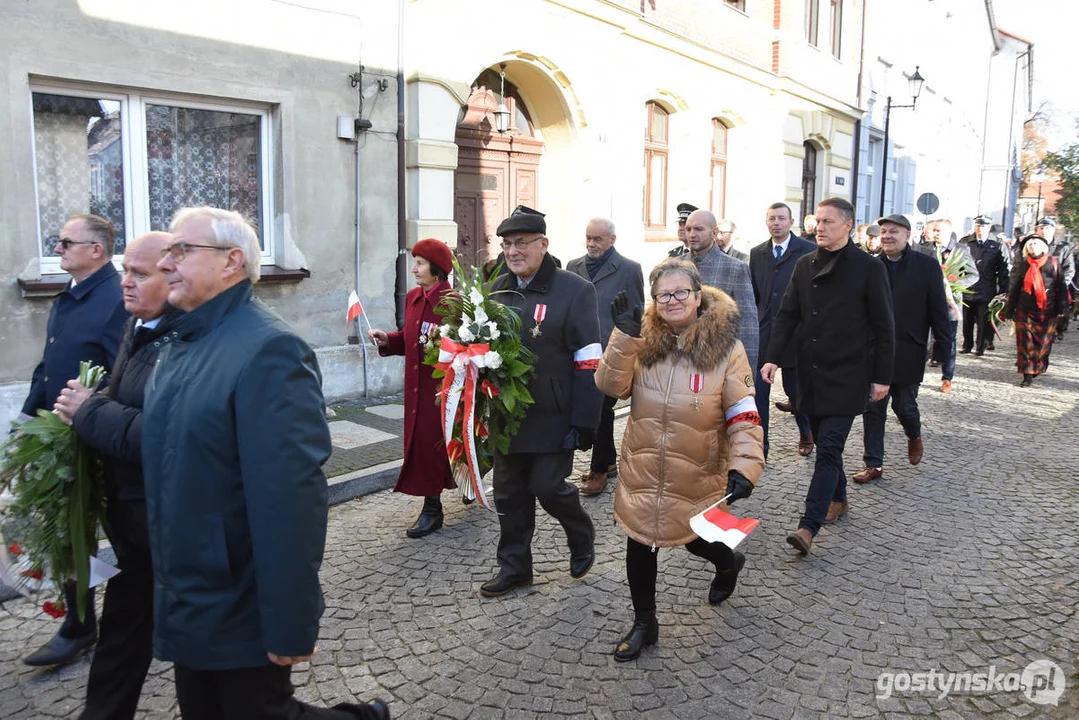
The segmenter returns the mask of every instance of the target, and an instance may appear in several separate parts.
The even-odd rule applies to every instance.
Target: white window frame
[[[126,90],[59,82],[33,82],[30,87],[29,101],[32,126],[33,122],[33,93],[53,94],[119,102],[121,107],[121,145],[123,161],[125,243],[130,243],[135,237],[150,231],[150,220],[145,113],[148,105],[160,105],[189,109],[257,115],[260,119],[260,162],[262,254],[261,265],[275,264],[273,158],[273,110],[268,104],[236,100],[214,101],[150,91]],[[31,130],[34,188],[36,234],[41,272],[45,274],[61,274],[60,257],[42,257],[38,174],[36,163],[36,136]],[[118,267],[124,255],[114,255],[113,263]]]

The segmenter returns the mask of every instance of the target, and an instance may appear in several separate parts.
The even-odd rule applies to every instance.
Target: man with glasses
[[[324,602],[318,574],[323,557],[328,515],[327,483],[321,467],[332,451],[318,364],[313,350],[252,293],[260,274],[261,249],[254,230],[239,213],[206,207],[180,209],[171,223],[172,241],[163,249],[159,265],[169,283],[168,303],[183,311],[163,336],[155,368],[148,384],[144,411],[142,453],[154,578],[154,655],[173,664],[178,702],[184,720],[226,720],[244,718],[389,718],[388,708],[380,701],[362,705],[343,703],[331,709],[310,707],[293,697],[292,666],[313,656]]]
[[[111,370],[128,313],[124,308],[119,274],[111,262],[115,244],[113,228],[104,218],[89,214],[72,216],[62,228],[56,251],[61,259],[61,267],[72,279],[53,302],[47,322],[45,347],[42,359],[34,371],[30,391],[19,417],[20,422],[29,419],[40,410],[51,410],[68,381],[78,377],[80,362],[87,361]],[[87,596],[85,618],[80,622],[76,610],[74,583],[68,583],[64,589],[67,612],[64,622],[56,636],[24,660],[29,666],[49,666],[69,663],[95,644],[97,637],[93,589]]]
[[[570,577],[583,578],[594,562],[594,526],[581,505],[578,489],[565,481],[572,471],[573,450],[590,450],[599,421],[603,396],[594,384],[594,373],[602,354],[595,287],[579,275],[556,268],[547,251],[546,224],[542,213],[520,205],[497,229],[510,273],[499,278],[492,288],[499,300],[521,315],[521,343],[535,353],[535,375],[529,387],[535,402],[528,409],[507,454],[494,454],[493,491],[501,529],[497,553],[499,572],[479,588],[482,596],[496,598],[533,582],[532,538],[534,533],[536,501],[563,526],[567,536],[570,556]]]
[[[737,249],[733,246],[734,234],[736,230],[736,225],[731,221],[726,219],[718,220],[717,227],[717,244],[721,250],[729,256],[743,263],[749,263],[750,259],[749,255]]]
[[[692,262],[697,266],[703,283],[724,291],[734,299],[739,311],[738,339],[742,341],[751,367],[756,367],[758,355],[758,318],[748,264],[734,259],[721,250],[717,242],[719,231],[715,216],[708,210],[696,210],[687,218],[686,229]]]

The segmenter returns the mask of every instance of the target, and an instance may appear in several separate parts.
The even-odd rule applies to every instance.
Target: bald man
[[[85,708],[79,720],[134,719],[141,690],[152,656],[152,611],[153,581],[141,458],[142,412],[145,385],[154,367],[159,347],[154,341],[165,333],[169,319],[179,313],[165,304],[170,290],[166,275],[157,266],[163,249],[172,239],[171,233],[153,232],[138,237],[126,247],[121,284],[125,309],[133,316],[127,321],[107,389],[93,392],[72,379],[56,401],[55,409],[77,432],[82,439],[102,454],[105,467],[105,484],[108,521],[107,533],[121,572],[108,582],[100,624],[99,639],[90,670]]]

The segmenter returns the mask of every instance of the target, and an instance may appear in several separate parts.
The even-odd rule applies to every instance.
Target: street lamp
[[[881,168],[880,218],[885,216],[885,200],[887,176],[887,166],[889,151],[890,112],[894,108],[907,108],[914,109],[924,83],[924,79],[920,74],[919,70],[920,66],[916,66],[915,72],[908,79],[909,88],[912,99],[912,103],[908,105],[893,105],[891,95],[887,97],[884,132],[883,149],[883,158]]]
[[[1038,191],[1037,202],[1035,210],[1035,219],[1034,228],[1037,229],[1037,224],[1040,219],[1040,214],[1042,198],[1042,183],[1047,179],[1047,175],[1043,169],[1040,169],[1030,176],[1031,182],[1036,182],[1038,185]]]
[[[505,63],[500,64],[500,71],[501,91],[500,102],[497,108],[494,112],[496,123],[496,129],[499,134],[503,134],[508,131],[509,127],[510,112],[505,102]]]

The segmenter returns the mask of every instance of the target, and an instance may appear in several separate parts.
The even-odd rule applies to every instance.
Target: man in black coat
[[[1044,238],[1048,246],[1049,256],[1057,259],[1063,278],[1065,292],[1073,293],[1076,286],[1075,248],[1071,241],[1062,236],[1056,237],[1056,222],[1051,218],[1045,217],[1040,220],[1036,228],[1037,234]],[[1059,317],[1057,324],[1057,335],[1058,339],[1062,338],[1068,328],[1069,323],[1071,306],[1070,302],[1066,301],[1067,310]],[[1073,294],[1070,299],[1075,299]]]
[[[564,526],[570,551],[570,575],[575,578],[584,577],[594,562],[594,526],[581,505],[578,489],[565,481],[571,472],[573,451],[590,449],[600,417],[602,395],[593,382],[595,370],[602,355],[595,287],[578,275],[556,268],[548,252],[544,215],[530,208],[520,206],[497,227],[510,273],[499,278],[493,286],[497,299],[515,310],[522,319],[522,343],[536,355],[535,374],[529,389],[535,401],[528,409],[506,455],[494,454],[493,492],[501,530],[497,553],[499,572],[479,588],[482,595],[494,598],[531,583],[533,575],[531,543],[534,531],[536,501]]]
[[[72,216],[62,228],[56,250],[61,259],[61,269],[71,275],[72,281],[54,300],[47,323],[47,339],[42,359],[34,371],[30,391],[18,419],[27,420],[42,409],[50,410],[69,380],[78,377],[81,361],[88,361],[107,369],[113,367],[127,314],[123,305],[119,274],[111,262],[115,246],[114,232],[108,221],[95,215]],[[74,582],[65,585],[66,618],[57,635],[23,661],[29,666],[48,666],[69,663],[94,644],[97,638],[93,590],[87,594],[85,618],[79,621],[76,611]]]
[[[773,322],[779,310],[797,260],[804,255],[817,250],[816,245],[795,235],[792,231],[793,221],[791,210],[786,204],[777,202],[769,206],[766,215],[766,223],[771,239],[751,249],[749,261],[752,285],[757,307],[761,365],[766,355]],[[767,458],[769,450],[770,383],[763,380],[758,366],[756,370],[756,401],[764,434],[764,451]],[[790,344],[778,364],[782,371],[783,390],[792,401],[797,397],[796,360],[796,341]],[[812,452],[813,440],[808,417],[798,409],[794,412],[800,435],[799,453],[806,457]]]
[[[943,363],[954,339],[940,266],[936,260],[910,247],[911,225],[905,216],[896,213],[880,220],[883,255],[879,260],[886,267],[895,321],[895,349],[893,373],[888,396],[867,405],[863,420],[865,470],[851,476],[856,483],[866,483],[883,475],[884,436],[888,397],[892,399],[892,408],[900,422],[908,439],[908,460],[916,466],[924,455],[917,395],[924,373],[929,331],[933,331],[934,359]]]
[[[973,235],[965,237],[961,241],[973,259],[979,275],[978,281],[971,286],[963,313],[963,343],[960,353],[967,354],[973,350],[976,356],[982,356],[986,349],[994,349],[991,335],[992,331],[989,321],[989,303],[996,295],[1007,292],[1009,275],[1008,250],[997,240],[991,237],[992,218],[983,215],[976,218]]]
[[[614,222],[605,218],[593,218],[586,227],[586,255],[570,260],[566,269],[591,282],[596,290],[600,329],[600,344],[604,350],[614,327],[612,314],[601,310],[609,309],[614,298],[620,291],[625,291],[632,307],[644,309],[643,272],[640,264],[621,255],[615,248],[616,236]],[[617,474],[614,434],[614,408],[617,398],[604,397],[591,460],[590,471],[582,480],[581,494],[587,496],[600,495],[605,488],[608,478]]]
[[[168,233],[154,232],[136,238],[126,247],[123,266],[124,307],[132,316],[126,324],[117,359],[107,379],[107,390],[93,393],[72,379],[57,401],[54,409],[74,428],[82,440],[99,451],[104,459],[108,538],[117,558],[120,573],[108,581],[100,624],[100,632],[88,679],[85,708],[79,720],[133,720],[141,691],[152,657],[153,618],[152,611],[153,578],[141,461],[142,413],[145,386],[154,366],[160,343],[154,342],[167,331],[166,302],[170,290],[166,277],[157,267],[161,250],[172,237]]]
[[[849,238],[854,226],[854,208],[842,198],[828,198],[817,205],[817,251],[799,258],[774,323],[761,373],[763,380],[772,383],[788,345],[794,341],[796,328],[801,325],[797,356],[798,384],[796,406],[809,416],[817,450],[814,472],[807,495],[805,512],[796,530],[786,540],[803,555],[807,554],[817,533],[824,522],[837,519],[847,511],[846,482],[841,455],[855,416],[864,412],[867,398],[875,402],[887,396],[893,368],[894,322],[884,265],[860,250]]]

